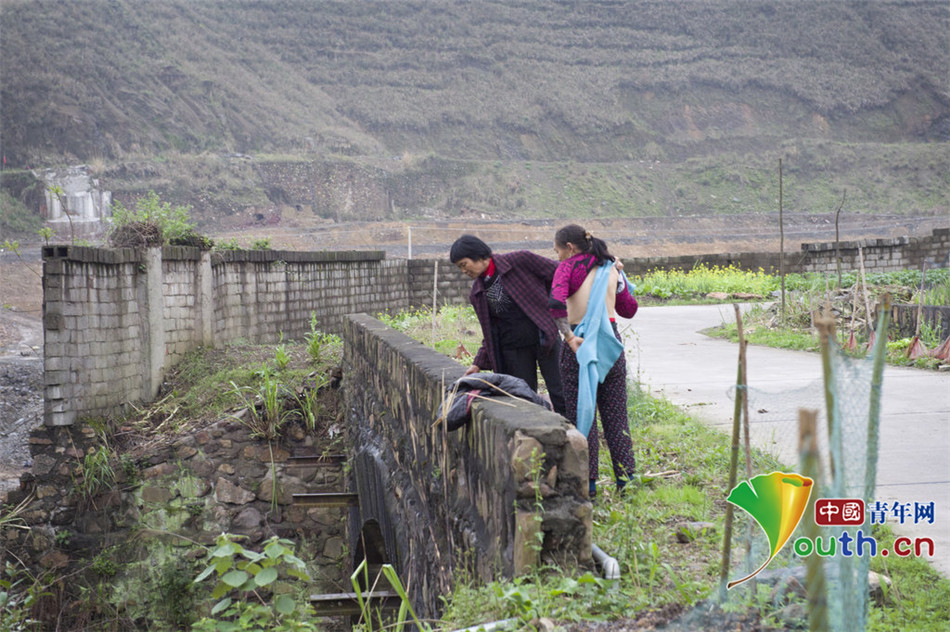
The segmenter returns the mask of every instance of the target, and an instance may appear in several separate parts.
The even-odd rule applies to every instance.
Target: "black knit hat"
[[[453,264],[464,258],[468,258],[474,261],[482,260],[491,257],[492,252],[490,247],[482,240],[472,235],[461,235],[452,245],[450,251],[450,260]]]

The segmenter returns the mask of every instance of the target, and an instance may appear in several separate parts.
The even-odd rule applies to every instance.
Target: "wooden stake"
[[[915,332],[915,336],[919,338],[922,318],[922,308],[925,290],[925,281],[927,264],[926,261],[922,265],[922,272],[921,285],[918,300],[917,318]]]
[[[739,382],[737,386],[738,390],[737,397],[741,394],[746,470],[748,479],[752,479],[751,460],[749,419],[748,408],[748,382],[747,373],[746,342],[744,338],[742,320],[740,309],[738,304],[733,304],[736,314],[737,330],[739,341]]]
[[[863,257],[863,250],[859,245],[858,250],[861,277],[862,289],[866,310],[868,330],[873,330],[872,325],[873,318],[870,307],[869,296],[867,289],[865,274],[865,269]]]
[[[834,424],[840,423],[835,414],[835,396],[832,372],[831,355],[831,343],[834,339],[835,333],[835,320],[829,313],[815,320],[815,325],[819,334],[823,372],[823,378],[826,408],[826,416],[829,439],[829,464],[831,480],[834,480],[835,472],[834,451],[835,447],[831,441]]]
[[[741,396],[738,391],[743,378],[741,356],[737,371],[737,393],[735,403],[729,471],[729,482],[727,488],[730,492],[736,486],[739,448],[739,439],[741,420]],[[728,574],[731,562],[731,551],[734,510],[732,503],[727,502],[725,520],[720,575],[720,601],[725,601],[728,582]],[[737,311],[739,306],[734,305]]]
[[[840,288],[842,284],[842,273],[839,244],[839,216],[845,200],[846,192],[846,188],[843,192],[841,203],[838,208],[835,214],[835,248],[837,269],[838,281],[838,287]]]
[[[434,260],[434,267],[433,284],[432,295],[432,347],[435,347],[436,329],[437,298],[438,267],[438,260]]]
[[[818,492],[817,488],[820,477],[820,466],[817,447],[817,410],[799,409],[799,450],[802,475],[814,480],[806,509],[803,517],[805,533],[815,543],[820,531],[814,519],[814,507]],[[808,619],[810,632],[824,632],[828,630],[827,613],[827,587],[822,562],[823,558],[815,553],[806,558],[806,579],[805,583],[808,605]]]

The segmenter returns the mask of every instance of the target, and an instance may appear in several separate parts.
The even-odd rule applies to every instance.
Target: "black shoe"
[[[635,479],[633,475],[626,475],[628,476],[621,477],[616,480],[617,489],[620,497],[624,497],[627,484]]]

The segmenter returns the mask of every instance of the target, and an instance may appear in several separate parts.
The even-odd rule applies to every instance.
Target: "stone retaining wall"
[[[116,616],[155,626],[162,588],[182,572],[188,586],[196,575],[194,561],[205,554],[196,545],[212,545],[221,532],[244,536],[240,543],[250,549],[259,550],[262,542],[273,535],[298,541],[298,555],[314,562],[317,571],[309,588],[313,592],[338,592],[345,583],[344,569],[348,568],[345,508],[303,508],[292,505],[292,493],[337,492],[344,490],[343,464],[290,467],[289,455],[320,453],[302,427],[294,421],[272,451],[266,442],[252,437],[246,425],[232,419],[223,419],[180,435],[138,435],[135,429],[121,428],[107,440],[114,450],[110,463],[116,479],[92,494],[84,494],[84,470],[93,473],[86,460],[104,447],[102,437],[90,425],[38,428],[30,437],[34,466],[8,498],[11,507],[26,499],[33,499],[21,517],[29,529],[5,528],[0,535],[0,564],[9,552],[30,568],[52,571],[70,584],[50,591],[75,597],[72,584],[86,585],[105,580],[114,588],[100,597],[115,607]],[[203,598],[210,593],[210,582],[193,589]],[[176,603],[175,607],[190,607],[190,603]]]
[[[522,400],[504,397],[495,401],[475,400],[471,423],[451,433],[435,420],[446,387],[462,376],[465,367],[366,315],[351,315],[345,324],[344,386],[350,461],[375,464],[379,472],[361,471],[360,478],[381,481],[381,488],[369,499],[361,492],[374,484],[360,484],[361,519],[349,523],[354,551],[364,522],[387,520],[398,527],[389,539],[389,558],[405,581],[417,611],[433,617],[440,605],[439,596],[450,594],[453,571],[458,564],[470,564],[473,576],[485,581],[522,572],[542,559],[569,565],[591,562],[591,505],[587,497],[587,444],[583,436],[559,415]],[[540,527],[544,538],[535,537]]]

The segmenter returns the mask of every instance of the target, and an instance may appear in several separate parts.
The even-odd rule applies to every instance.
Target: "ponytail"
[[[603,264],[605,260],[614,261],[615,257],[609,253],[607,245],[603,240],[593,236],[591,232],[576,224],[572,224],[563,227],[556,232],[554,240],[559,247],[566,247],[568,243],[574,244],[580,252],[587,254],[591,254],[596,260],[599,265]]]

